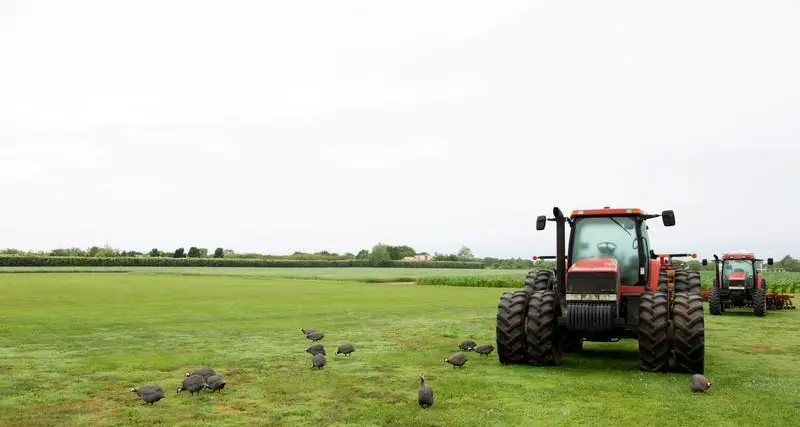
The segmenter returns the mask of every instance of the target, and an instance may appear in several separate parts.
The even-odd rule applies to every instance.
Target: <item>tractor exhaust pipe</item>
[[[559,207],[553,207],[553,213],[556,224],[556,237],[557,241],[556,250],[556,269],[557,283],[559,287],[558,293],[565,296],[566,284],[566,236],[565,227],[566,219]]]

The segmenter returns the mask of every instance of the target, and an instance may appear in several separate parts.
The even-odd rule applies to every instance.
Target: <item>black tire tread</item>
[[[555,293],[550,290],[533,292],[529,301],[525,324],[526,350],[529,363],[536,365],[548,365],[560,363],[559,346],[560,342],[556,332],[556,314]]]
[[[524,291],[530,294],[532,294],[537,291],[544,290],[553,290],[554,279],[554,273],[549,270],[530,271],[526,277],[524,283]]]
[[[669,323],[669,300],[666,292],[658,292],[646,291],[641,295],[639,310],[638,340],[639,348],[640,370],[656,372],[663,372],[668,370],[671,353],[668,335]]]
[[[709,311],[711,315],[720,315],[722,312],[722,306],[720,292],[719,288],[713,285],[709,290],[708,296],[709,306]]]
[[[672,322],[674,329],[674,339],[673,344],[675,359],[675,369],[679,372],[704,374],[704,309],[701,295],[684,292],[676,294],[673,300],[673,309]]]
[[[501,364],[520,364],[526,362],[524,326],[528,302],[528,296],[526,292],[522,291],[505,292],[500,298],[496,319],[496,340],[498,357]]]
[[[760,288],[755,290],[753,298],[753,307],[754,315],[758,317],[762,317],[766,315],[766,288]]]

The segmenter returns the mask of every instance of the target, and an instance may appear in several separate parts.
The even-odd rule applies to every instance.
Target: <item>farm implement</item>
[[[556,268],[528,273],[523,289],[504,293],[500,298],[496,319],[496,337],[499,360],[502,364],[558,365],[564,352],[581,352],[584,342],[615,342],[625,338],[638,339],[639,367],[645,371],[665,372],[671,369],[681,372],[700,373],[704,371],[704,315],[699,286],[699,272],[667,267],[664,258],[654,257],[651,251],[647,220],[660,217],[665,227],[675,226],[674,211],[666,210],[659,214],[648,214],[639,209],[603,209],[575,210],[567,218],[558,207],[553,207],[553,218],[542,215],[536,219],[536,230],[544,230],[547,221],[556,222],[556,256],[534,257],[534,259],[556,259]],[[570,235],[566,234],[566,224],[570,226]]]
[[[754,253],[724,253],[721,259],[714,253],[715,274],[713,282],[707,293],[710,315],[721,315],[726,309],[736,307],[751,308],[755,316],[761,317],[765,316],[768,310],[795,309],[790,296],[776,292],[768,292],[768,285],[762,273],[764,260],[755,257]],[[767,265],[773,265],[773,258],[767,258]],[[709,260],[703,259],[702,264],[707,265]]]

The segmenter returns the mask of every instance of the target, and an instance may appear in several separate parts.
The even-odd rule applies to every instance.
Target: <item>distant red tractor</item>
[[[638,339],[640,370],[663,372],[673,367],[678,372],[704,373],[704,328],[703,303],[699,290],[688,284],[688,276],[679,273],[674,293],[670,296],[664,266],[652,250],[646,221],[659,216],[666,227],[675,225],[674,211],[666,210],[660,214],[647,214],[639,209],[610,209],[574,210],[568,218],[555,206],[552,218],[538,216],[536,230],[544,230],[547,221],[556,222],[556,269],[529,274],[524,289],[502,294],[498,305],[496,332],[497,350],[501,364],[559,365],[563,352],[581,351],[584,341],[615,342],[625,338]],[[566,237],[566,224],[570,225],[570,236]]]
[[[767,284],[762,273],[763,260],[756,258],[753,253],[724,253],[721,259],[714,253],[715,277],[708,293],[709,311],[711,315],[718,315],[730,307],[752,307],[755,316],[762,317],[766,315],[768,304]],[[767,265],[773,265],[773,258],[767,258]],[[704,258],[701,263],[706,266],[708,261]]]

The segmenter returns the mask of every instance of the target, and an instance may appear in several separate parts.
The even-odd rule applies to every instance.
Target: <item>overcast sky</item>
[[[2,0],[0,12],[0,247],[31,249],[100,245],[139,250],[221,246],[241,252],[356,251],[377,243],[408,244],[421,251],[453,252],[467,244],[477,256],[523,256],[555,252],[554,230],[535,232],[535,218],[557,206],[565,210],[602,206],[640,207],[651,212],[674,208],[678,225],[666,229],[655,219],[650,227],[656,251],[695,251],[704,256],[728,250],[756,250],[764,256],[800,255],[800,233],[794,219],[800,206],[800,103],[800,7],[793,1],[738,2],[454,1],[109,1]]]

